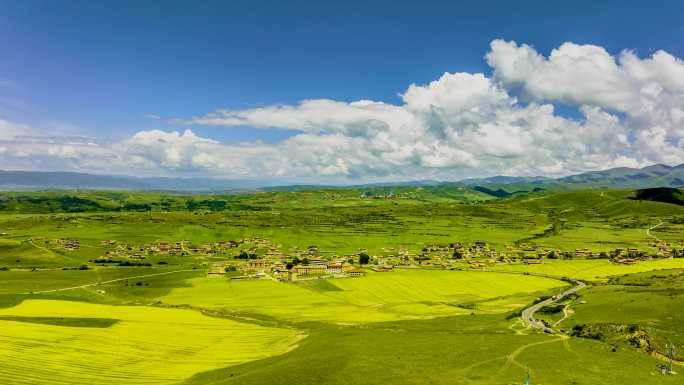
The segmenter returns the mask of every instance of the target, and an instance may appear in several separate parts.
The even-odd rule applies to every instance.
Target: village
[[[210,277],[228,275],[233,279],[271,279],[281,281],[292,281],[329,278],[360,277],[368,270],[379,272],[389,272],[396,268],[481,269],[510,264],[543,264],[546,260],[561,259],[607,259],[616,264],[633,264],[656,258],[684,258],[684,239],[678,242],[679,248],[662,240],[655,240],[650,245],[657,251],[651,253],[635,248],[615,248],[609,251],[594,251],[586,248],[569,251],[549,249],[530,243],[508,245],[500,251],[482,239],[468,243],[454,242],[447,244],[427,244],[417,252],[411,252],[406,248],[384,247],[372,255],[365,249],[360,249],[353,253],[339,255],[334,252],[321,250],[317,245],[310,245],[305,248],[294,248],[284,253],[281,245],[273,243],[266,238],[252,237],[199,244],[193,244],[190,240],[164,241],[137,245],[114,240],[102,240],[99,245],[105,253],[89,262],[102,265],[117,263],[121,266],[148,266],[152,265],[141,261],[153,257],[181,257],[210,258],[217,260],[207,262]],[[51,240],[35,237],[30,242],[41,241],[46,245],[72,251],[81,249],[81,242],[76,239],[62,239]],[[162,260],[158,264],[167,264]]]

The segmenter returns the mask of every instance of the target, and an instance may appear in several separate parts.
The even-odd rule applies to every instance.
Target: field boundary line
[[[499,371],[499,374],[506,370],[512,365],[515,365],[523,369],[527,368],[516,360],[516,357],[529,348],[540,345],[559,342],[569,339],[569,337],[565,336],[559,335],[559,339],[554,338],[549,340],[535,342],[522,345],[517,348],[512,352],[506,356],[506,362]]]
[[[39,294],[49,293],[65,291],[90,287],[123,281],[131,279],[147,278],[148,277],[159,276],[183,272],[204,271],[204,269],[183,269],[172,271],[164,272],[142,275],[119,278],[111,280],[91,283],[77,286],[62,288],[46,290],[27,292],[18,294],[24,295]]]
[[[46,253],[47,253],[48,256],[54,257],[56,256],[54,252],[42,246],[37,245],[33,240],[29,240],[28,243],[32,245],[34,247]]]
[[[651,227],[646,229],[646,235],[650,237],[655,239],[656,241],[660,241],[660,239],[650,233],[650,231],[655,229],[658,227],[659,227],[665,223],[666,222],[661,221],[661,222]]]

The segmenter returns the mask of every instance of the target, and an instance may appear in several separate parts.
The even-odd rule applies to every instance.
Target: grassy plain
[[[309,384],[359,385],[364,384],[421,384],[496,385],[521,384],[527,370],[532,374],[533,384],[558,385],[582,384],[595,385],[679,384],[681,379],[674,376],[656,376],[653,370],[658,360],[628,349],[619,349],[612,353],[610,346],[597,341],[584,339],[564,339],[536,333],[529,334],[510,328],[511,322],[498,315],[468,315],[428,320],[406,321],[371,324],[361,327],[349,327],[324,325],[312,328],[309,337],[296,349],[286,354],[233,367],[198,374],[182,384],[189,385],[209,385],[238,384],[242,385]]]
[[[381,253],[402,248],[416,253],[426,244],[458,241],[466,244],[481,239],[500,250],[517,242],[524,242],[547,248],[609,250],[616,247],[634,247],[653,252],[653,238],[646,234],[646,228],[664,222],[651,234],[671,242],[680,242],[684,233],[684,207],[656,202],[632,200],[632,191],[586,191],[549,194],[534,194],[498,200],[475,201],[452,198],[446,193],[429,195],[416,188],[415,198],[379,199],[360,199],[357,192],[337,191],[277,192],[230,196],[194,197],[192,202],[223,202],[219,204],[203,204],[190,211],[186,201],[181,205],[174,196],[135,194],[126,199],[138,199],[150,205],[150,211],[86,211],[74,213],[51,212],[44,206],[28,206],[35,214],[11,214],[8,207],[0,218],[0,262],[0,266],[24,266],[53,267],[79,264],[104,252],[98,241],[108,239],[138,243],[149,243],[160,240],[186,239],[198,243],[255,236],[267,238],[287,251],[314,244],[327,253],[353,253],[363,248],[372,253]],[[66,252],[37,241],[32,241],[30,237],[61,238],[79,238],[83,246],[80,251]],[[166,258],[170,264],[189,262],[173,258]],[[543,233],[555,224],[557,229],[556,233]],[[167,211],[162,204],[169,200],[174,202]],[[91,200],[105,199],[84,195]]]
[[[536,384],[552,385],[677,384],[682,377],[655,374],[655,365],[662,362],[620,336],[606,335],[602,339],[548,336],[525,328],[516,313],[542,295],[552,295],[565,285],[563,281],[520,274],[399,268],[389,273],[368,272],[365,277],[288,283],[266,280],[232,280],[226,277],[205,277],[213,261],[234,261],[231,253],[187,256],[149,255],[145,260],[149,267],[100,266],[87,262],[106,252],[100,241],[107,239],[134,245],[186,239],[196,244],[260,236],[280,245],[284,255],[317,244],[322,255],[353,254],[364,248],[371,254],[390,254],[402,249],[418,254],[425,245],[483,240],[500,251],[520,243],[548,249],[609,251],[614,248],[636,247],[654,255],[654,239],[662,239],[679,246],[684,234],[684,208],[670,204],[632,200],[633,191],[584,191],[526,194],[500,199],[458,187],[384,189],[400,196],[394,199],[361,199],[362,190],[349,189],[206,196],[116,192],[78,192],[12,193],[0,195],[0,383],[17,384],[377,384],[450,384],[495,385],[520,383],[528,367]],[[574,313],[559,326],[569,331],[576,325],[635,325],[647,332],[658,352],[666,339],[684,345],[680,269],[684,268],[684,259],[659,259],[625,267],[606,260],[546,260],[540,265],[486,263],[498,269],[578,278],[594,283],[571,302]],[[79,250],[66,251],[51,241],[73,237],[82,243]]]

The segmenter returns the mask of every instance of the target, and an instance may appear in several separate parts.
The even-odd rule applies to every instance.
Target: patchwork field
[[[290,321],[323,321],[347,323],[359,323],[421,318],[471,313],[478,308],[473,304],[501,297],[515,296],[500,301],[499,306],[480,311],[507,312],[506,300],[514,306],[531,301],[537,297],[531,293],[544,292],[565,286],[563,282],[552,279],[520,275],[455,271],[401,269],[390,273],[369,273],[366,277],[303,282],[294,284],[264,280],[231,280],[211,278],[199,278],[190,280],[191,286],[174,289],[160,300],[165,303],[180,305],[185,304],[207,308],[222,309],[237,313],[260,314]]]
[[[67,301],[28,300],[15,307],[0,309],[0,374],[3,384],[171,384],[176,383],[196,373],[280,354],[293,348],[304,335],[299,331],[266,327],[205,316],[196,311],[135,306],[110,306]]]

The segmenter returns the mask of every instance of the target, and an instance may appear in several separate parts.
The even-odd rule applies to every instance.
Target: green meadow
[[[610,385],[639,384],[678,384],[682,380],[674,376],[657,377],[652,371],[659,360],[629,349],[619,349],[613,352],[611,347],[598,341],[579,338],[564,339],[535,333],[522,334],[510,329],[510,323],[500,316],[474,315],[421,320],[371,324],[361,328],[323,325],[311,327],[311,333],[298,348],[286,354],[223,369],[198,374],[182,384],[289,384],[294,383],[317,384],[423,384],[521,384],[526,372],[530,371],[535,384],[605,384]]]
[[[5,384],[401,384],[450,384],[489,385],[520,384],[529,370],[534,385],[679,384],[684,374],[662,375],[655,368],[665,363],[666,344],[678,345],[677,360],[684,360],[684,258],[659,257],[657,242],[665,242],[676,249],[684,249],[684,206],[634,199],[634,191],[622,190],[524,193],[501,199],[457,186],[386,188],[375,193],[396,193],[396,198],[362,198],[363,189],[330,189],[226,195],[185,195],[153,193],[91,192],[2,193],[0,201],[0,383]],[[270,274],[258,279],[241,270],[247,262],[234,258],[244,250],[264,256],[268,247],[240,245],[210,253],[149,253],[138,259],[124,257],[154,243],[183,241],[198,245],[255,237],[266,240],[287,260],[315,245],[320,258],[349,258],[364,276],[280,281]],[[428,246],[460,243],[467,247],[477,240],[508,256],[481,256],[452,260],[450,254],[438,262],[416,259],[385,273],[358,263],[361,251],[375,258],[399,258],[401,253],[417,256]],[[570,287],[568,278],[584,280],[590,286],[536,314],[561,332],[552,336],[528,327],[519,316],[522,310],[540,299],[551,297]],[[646,260],[624,265],[608,258],[615,248],[638,248]],[[234,268],[225,275],[207,274],[217,264]],[[577,249],[593,251],[592,259],[572,256]],[[64,248],[64,240],[78,240],[78,248]],[[552,258],[545,257],[547,250],[563,251]]]
[[[632,345],[637,341],[639,349],[665,354],[667,344],[671,343],[681,347],[684,343],[684,315],[681,311],[684,307],[684,269],[671,269],[630,274],[614,277],[603,285],[590,288],[572,305],[575,310],[567,322],[566,327],[586,326],[596,338],[617,346]],[[625,333],[617,328],[626,324],[632,329]],[[684,359],[684,350],[678,349],[676,355],[680,360]]]

